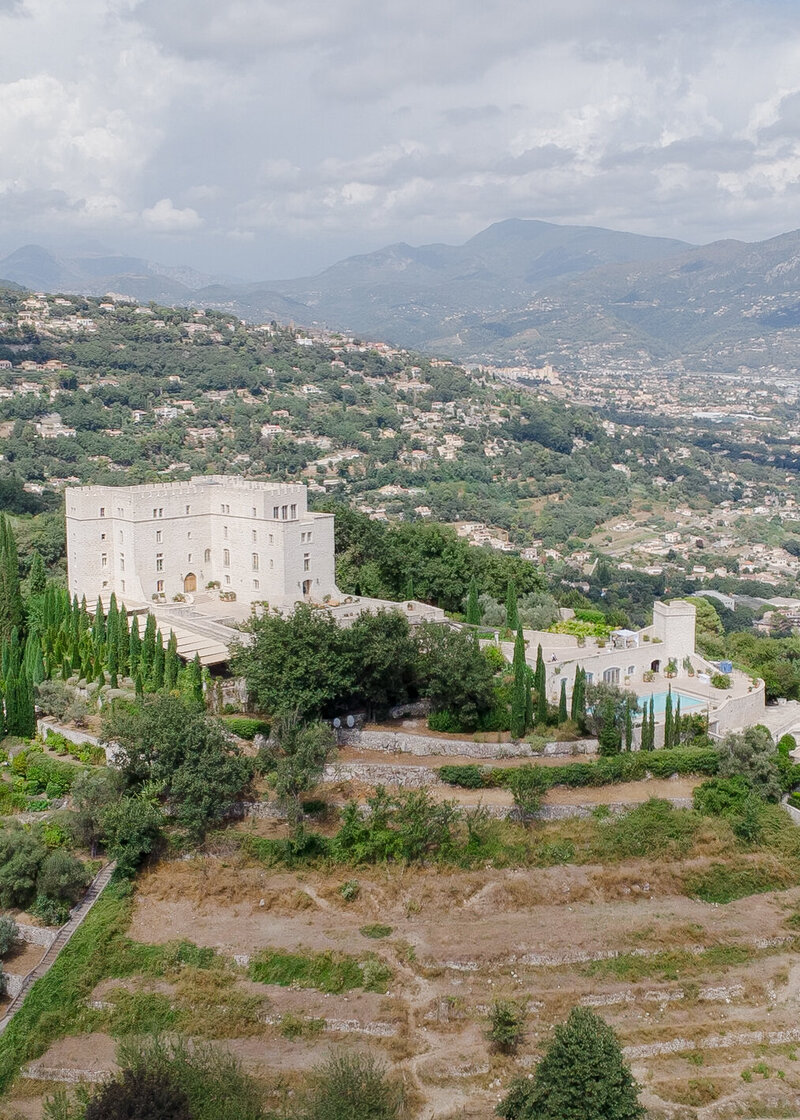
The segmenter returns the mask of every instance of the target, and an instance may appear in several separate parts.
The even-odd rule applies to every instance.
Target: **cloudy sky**
[[[800,226],[800,2],[796,0],[401,0],[0,0],[0,250],[7,252],[32,239],[56,247],[92,243],[206,271],[266,279],[301,275],[348,255],[402,240],[460,242],[494,221],[514,216],[596,225],[702,241],[731,236],[753,241]]]

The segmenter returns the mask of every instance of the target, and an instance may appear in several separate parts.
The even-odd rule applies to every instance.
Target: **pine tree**
[[[47,579],[45,566],[41,556],[38,550],[34,550],[29,574],[28,583],[29,595],[34,596],[40,595],[45,592],[47,585]]]
[[[568,715],[566,689],[566,679],[562,676],[561,682],[558,719],[559,725],[563,724],[567,721]]]
[[[509,1093],[497,1108],[498,1115],[506,1120],[644,1120],[646,1114],[638,1099],[638,1088],[612,1028],[589,1008],[575,1007],[565,1023],[558,1026],[532,1079],[520,1078],[513,1082]]]
[[[473,576],[470,582],[467,606],[466,611],[466,622],[471,625],[476,625],[480,624],[481,618],[481,614],[479,602],[477,582],[475,577]]]
[[[673,716],[672,701],[671,684],[668,688],[668,692],[666,700],[665,709],[664,740],[664,748],[669,750],[672,746],[673,732]]]
[[[505,609],[506,615],[506,627],[511,630],[516,630],[519,625],[516,588],[514,580],[508,580]]]

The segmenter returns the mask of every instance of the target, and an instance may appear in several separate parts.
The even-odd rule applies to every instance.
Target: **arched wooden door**
[[[195,573],[188,573],[184,579],[184,592],[196,592],[197,588],[197,581]]]

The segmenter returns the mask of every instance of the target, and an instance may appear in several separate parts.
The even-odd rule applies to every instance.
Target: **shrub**
[[[17,826],[0,831],[0,905],[5,907],[26,906],[33,898],[39,869],[47,853],[45,846],[38,837]]]
[[[694,790],[693,799],[694,808],[703,814],[726,816],[739,814],[743,809],[748,796],[752,793],[752,787],[740,774],[729,778],[712,778],[705,781]]]
[[[344,901],[348,902],[355,901],[358,897],[360,893],[360,885],[357,880],[347,880],[339,887],[339,892]]]
[[[470,764],[465,765],[446,765],[439,768],[439,776],[441,780],[449,784],[463,788],[473,789],[482,788],[486,785],[485,777],[480,767]]]
[[[381,939],[390,936],[393,931],[393,927],[378,923],[374,923],[360,928],[360,933],[364,936],[373,939]]]
[[[798,883],[797,874],[777,864],[743,862],[738,864],[715,863],[705,870],[688,875],[684,884],[685,891],[691,897],[696,897],[705,902],[725,904],[750,895],[785,889]]]
[[[486,1034],[492,1049],[505,1055],[514,1054],[523,1040],[525,1032],[525,1009],[519,1004],[513,1001],[500,999],[493,1002],[488,1015],[489,1025]]]
[[[53,899],[40,895],[30,907],[30,913],[46,925],[50,926],[59,927],[65,924],[69,917],[70,907],[67,902]]]
[[[443,710],[436,712],[432,712],[428,717],[427,723],[430,730],[442,733],[456,733],[464,731],[460,719],[448,710]]]
[[[388,1075],[386,1067],[369,1054],[340,1052],[331,1054],[312,1074],[310,1086],[301,1104],[298,1120],[394,1120],[398,1120],[403,1110],[404,1100],[401,1082]]]
[[[79,900],[89,881],[90,876],[86,867],[82,862],[64,850],[59,848],[47,855],[42,864],[37,879],[37,894],[53,901],[73,904]]]
[[[328,951],[304,955],[276,950],[265,950],[250,963],[250,978],[263,983],[288,987],[294,985],[304,988],[312,988],[330,994],[336,994],[357,988],[375,987],[376,975],[366,975],[365,968],[370,961],[360,962],[354,957],[345,954]],[[382,965],[384,980],[388,970]]]
[[[223,722],[226,728],[237,737],[248,740],[253,740],[258,733],[268,738],[271,727],[269,722],[254,718],[235,716],[223,718]]]
[[[6,956],[14,946],[18,939],[19,935],[19,930],[15,920],[8,915],[0,916],[0,959]]]
[[[729,674],[719,673],[711,674],[710,682],[713,687],[723,690],[731,688],[731,678]]]

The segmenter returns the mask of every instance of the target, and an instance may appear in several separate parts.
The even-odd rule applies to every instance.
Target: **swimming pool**
[[[704,706],[704,701],[673,690],[671,694],[672,698],[672,707],[674,713],[678,698],[680,698],[681,712],[685,713],[688,709]],[[666,709],[667,692],[652,693],[655,714],[663,714]],[[640,710],[644,710],[646,704],[648,712],[651,694],[639,694],[639,701]]]

